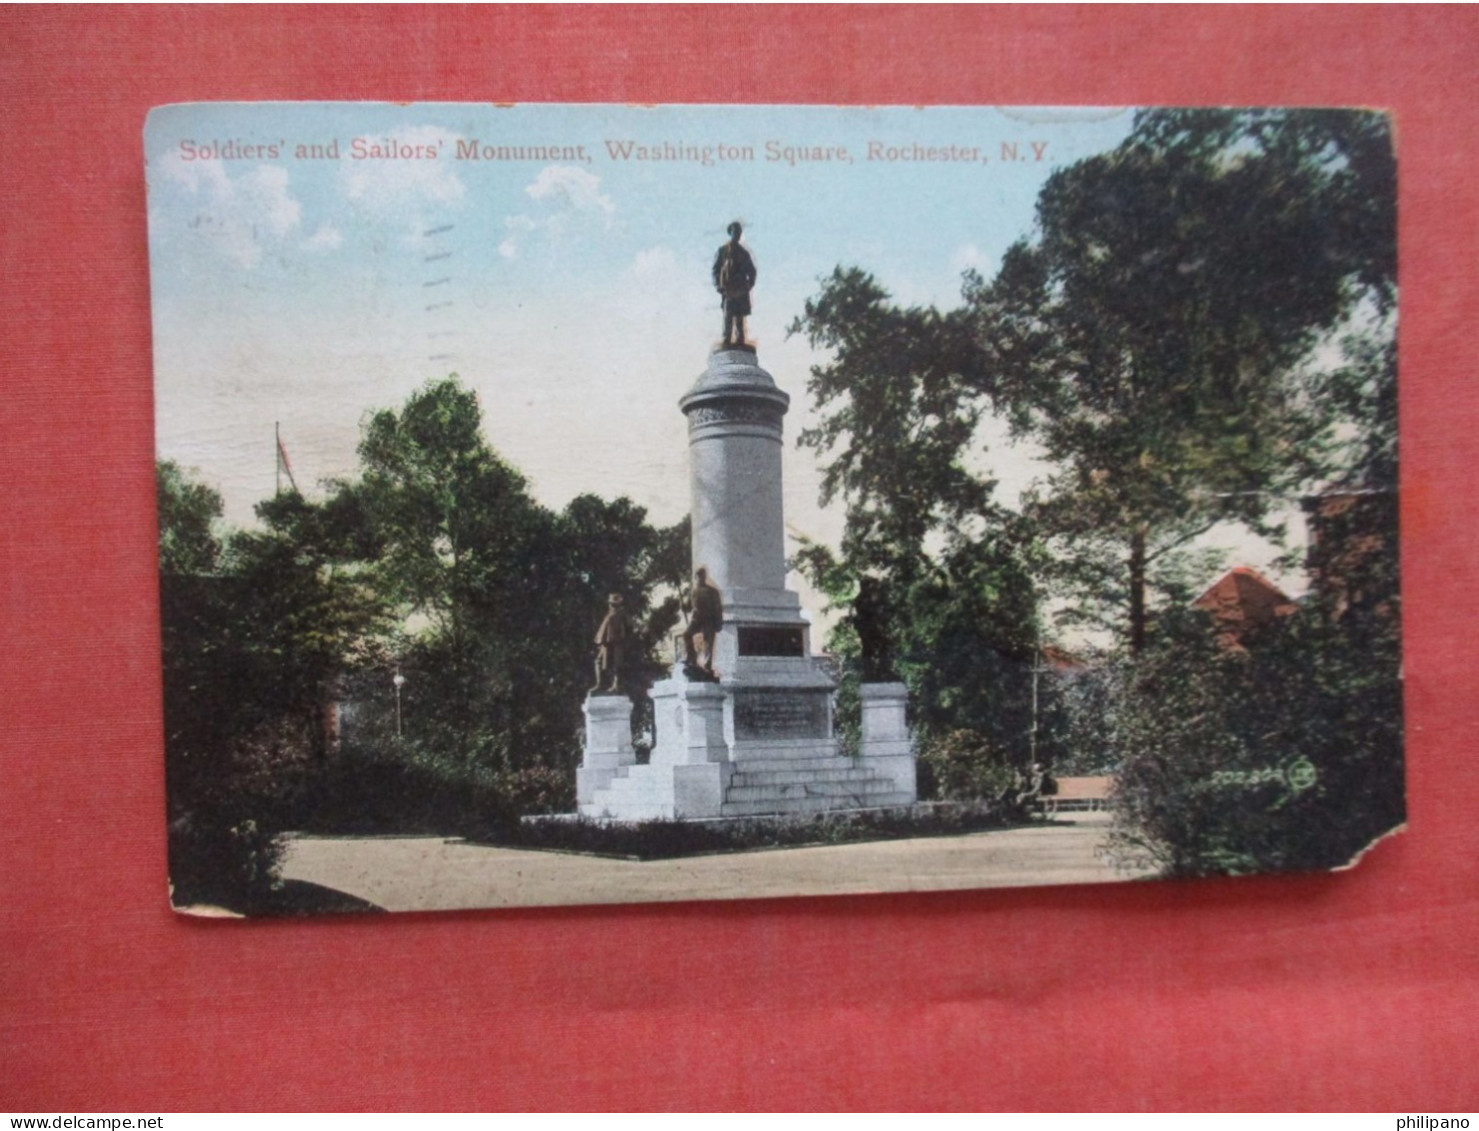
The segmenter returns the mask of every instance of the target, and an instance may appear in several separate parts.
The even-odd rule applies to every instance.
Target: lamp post
[[[401,689],[406,681],[398,667],[392,679],[396,697],[396,712],[397,734],[398,741],[402,736]]]
[[[1039,703],[1039,680],[1041,675],[1052,670],[1046,662],[1041,643],[1035,648],[1031,674],[1032,678],[1031,689],[1031,713],[1029,766],[1038,762]]]

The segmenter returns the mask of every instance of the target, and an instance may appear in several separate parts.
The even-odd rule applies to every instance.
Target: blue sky
[[[729,220],[740,218],[760,272],[750,329],[764,363],[795,399],[790,434],[801,422],[810,352],[784,331],[820,278],[841,262],[871,269],[902,301],[952,304],[965,267],[991,272],[1005,247],[1030,228],[1037,189],[1053,167],[1116,144],[1129,126],[1128,111],[1035,112],[969,108],[893,109],[322,104],[198,104],[156,109],[146,134],[155,315],[159,453],[197,468],[224,491],[232,520],[249,521],[251,504],[272,488],[272,425],[278,419],[301,481],[351,472],[361,416],[369,408],[397,404],[423,381],[455,370],[482,398],[490,441],[529,474],[539,495],[555,506],[582,490],[629,493],[664,520],[685,509],[683,422],[675,403],[701,369],[721,324],[708,272]],[[751,149],[753,161],[612,160],[607,142]],[[585,147],[586,161],[459,161],[457,144]],[[868,161],[869,142],[889,148],[976,148],[982,161]],[[439,147],[436,159],[352,158],[355,137],[365,146]],[[800,523],[816,479],[805,453],[792,453]],[[296,147],[335,143],[340,159],[298,159]],[[810,161],[817,147],[833,147],[832,161]]]
[[[816,356],[785,329],[835,265],[867,268],[902,302],[954,305],[966,267],[991,275],[1008,245],[1031,231],[1037,191],[1053,169],[1117,145],[1131,126],[1131,111],[1059,109],[316,104],[192,104],[155,109],[146,128],[159,454],[193,468],[224,493],[229,521],[251,523],[253,505],[274,489],[273,427],[278,420],[301,487],[353,473],[361,420],[368,411],[398,404],[429,379],[455,372],[480,395],[489,442],[527,475],[538,498],[557,508],[582,491],[629,495],[662,522],[687,512],[686,430],[676,402],[701,371],[722,324],[708,271],[729,221],[740,218],[759,272],[749,330],[763,364],[792,396],[785,463],[787,520],[793,534],[835,542],[842,514],[818,507],[815,458],[791,443],[809,416],[804,384]],[[1037,466],[991,437],[991,464],[1012,497]],[[562,159],[490,160],[457,157],[474,140],[481,146],[563,148]],[[611,150],[629,144],[713,154],[714,161],[616,159]],[[435,157],[354,157],[388,148]]]

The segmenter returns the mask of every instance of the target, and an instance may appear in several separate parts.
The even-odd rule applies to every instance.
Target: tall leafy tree
[[[1036,597],[1029,571],[1035,547],[1019,518],[993,502],[994,481],[984,473],[978,428],[984,405],[976,390],[988,379],[971,312],[899,307],[873,277],[857,269],[836,270],[792,327],[831,359],[813,368],[808,388],[822,419],[798,439],[826,457],[822,502],[843,501],[847,518],[839,554],[817,545],[803,547],[798,563],[837,607],[852,607],[865,581],[881,596],[868,616],[914,694],[917,723],[939,735],[952,727],[979,729],[1002,751],[1023,752],[1030,723],[1030,669],[1037,640]],[[829,645],[845,659],[855,661],[861,644],[856,610],[844,618]]]
[[[1062,552],[1060,576],[1082,595],[1116,593],[1126,610],[1130,649],[1144,647],[1156,567],[1218,522],[1236,521],[1266,532],[1272,503],[1328,472],[1336,439],[1334,406],[1308,364],[1314,349],[1355,316],[1378,322],[1394,302],[1394,166],[1385,117],[1361,112],[1154,111],[1142,113],[1125,144],[1054,173],[1039,196],[1037,232],[1010,249],[996,278],[967,285],[982,354],[976,389],[1044,448],[1055,469],[1033,502],[1032,513]]]
[[[251,685],[264,713],[295,718],[315,756],[324,756],[330,728],[324,714],[343,696],[342,679],[380,656],[382,639],[389,625],[389,608],[359,554],[364,546],[339,503],[311,504],[295,490],[262,501],[256,509],[262,528],[230,534],[223,556],[223,581],[233,597],[233,632],[245,647]]]
[[[651,677],[652,647],[677,621],[676,600],[662,589],[677,587],[686,565],[686,527],[655,530],[632,502],[580,496],[558,514],[534,501],[522,476],[495,453],[483,437],[478,399],[453,376],[421,388],[398,410],[380,410],[369,419],[360,449],[361,479],[338,486],[335,499],[361,519],[380,586],[398,602],[404,623],[399,659],[404,670],[407,725],[417,743],[469,766],[513,770],[538,764],[565,769],[578,747],[580,704],[592,678],[592,638],[612,593],[622,594],[635,631],[630,653],[631,681],[639,695]]]
[[[677,593],[689,561],[687,522],[656,529],[630,500],[580,496],[558,513],[533,500],[522,477],[486,444],[476,397],[453,377],[420,388],[399,409],[373,413],[363,431],[360,475],[330,485],[324,498],[312,502],[293,490],[262,501],[252,530],[223,529],[220,496],[167,461],[158,470],[167,730],[174,873],[187,888],[212,889],[218,875],[259,883],[270,869],[274,833],[291,824],[394,829],[479,827],[493,816],[567,803],[585,693],[592,683],[592,639],[612,593],[622,594],[631,624],[625,684],[638,702],[659,669],[656,657],[678,618]],[[326,759],[328,707],[347,703],[346,758]],[[404,734],[398,733],[390,677],[404,673]]]
[[[511,567],[523,557],[529,543],[548,530],[550,517],[532,501],[522,476],[494,453],[480,433],[481,417],[476,397],[454,378],[429,384],[410,397],[401,411],[381,410],[369,418],[359,450],[363,476],[358,484],[342,487],[340,493],[354,495],[378,543],[382,583],[411,612],[425,618],[456,647],[461,644],[472,607],[498,599],[489,587],[538,585],[538,565],[531,572]]]
[[[481,413],[474,394],[453,378],[426,384],[398,410],[384,409],[369,417],[360,445],[361,475],[357,482],[337,485],[336,496],[363,517],[367,539],[374,543],[376,584],[395,602],[404,627],[396,659],[405,673],[407,710],[418,740],[463,762],[508,762],[517,733],[519,668],[528,662],[530,624],[545,586],[547,565],[537,550],[552,534],[553,517],[531,499],[522,476],[494,453],[481,434]]]
[[[293,492],[264,502],[258,509],[263,528],[250,532],[222,530],[220,495],[166,460],[158,466],[161,620],[163,649],[166,765],[169,785],[171,874],[182,898],[236,898],[266,879],[273,853],[270,830],[327,751],[329,710],[338,692],[338,679],[354,666],[382,626],[383,605],[347,553],[328,516]]]
[[[808,546],[800,562],[836,605],[848,604],[864,576],[886,582],[890,641],[914,688],[920,718],[937,731],[955,724],[1016,733],[1011,658],[1036,655],[1038,580],[1066,619],[1113,628],[1133,654],[1146,648],[1155,597],[1177,602],[1208,567],[1192,550],[1200,533],[1227,521],[1278,537],[1280,507],[1322,481],[1395,482],[1395,364],[1391,346],[1395,295],[1395,169],[1387,120],[1378,114],[1341,111],[1154,111],[1141,114],[1123,146],[1058,171],[1040,193],[1036,230],[1010,249],[992,280],[968,276],[961,309],[898,307],[875,278],[856,268],[837,268],[793,326],[828,356],[808,386],[821,421],[800,438],[825,457],[824,501],[842,500],[848,519],[839,554]],[[989,413],[1004,418],[1016,439],[1034,443],[1049,471],[1018,514],[996,506],[981,425]],[[858,649],[854,626],[845,618],[832,642],[845,655]],[[1330,362],[1344,335],[1345,363]]]
[[[223,503],[219,493],[207,485],[194,481],[175,461],[163,460],[156,464],[156,492],[158,515],[160,572],[170,577],[209,574],[216,569],[221,550],[221,542],[217,528],[223,512]]]

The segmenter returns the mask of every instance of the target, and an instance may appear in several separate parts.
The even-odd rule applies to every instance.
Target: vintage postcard
[[[154,110],[145,133],[156,374],[159,526],[171,900],[182,912],[243,915],[760,897],[1086,883],[1345,867],[1404,821],[1396,432],[1396,168],[1388,117],[1359,109],[895,108],[303,103],[175,105]]]

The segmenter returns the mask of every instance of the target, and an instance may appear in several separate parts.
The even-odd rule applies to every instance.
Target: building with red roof
[[[1239,565],[1228,571],[1192,602],[1192,606],[1208,612],[1218,624],[1220,641],[1225,647],[1243,649],[1278,622],[1297,611],[1298,605],[1277,586],[1255,570]]]

